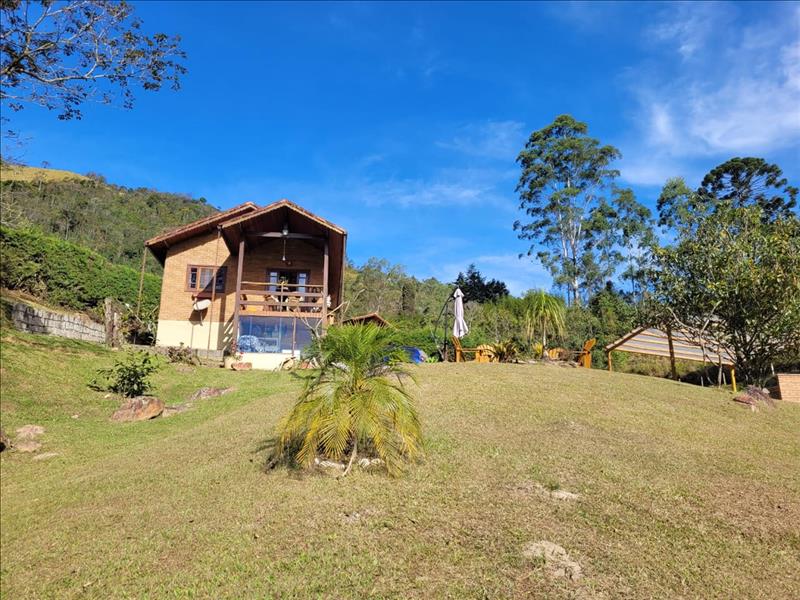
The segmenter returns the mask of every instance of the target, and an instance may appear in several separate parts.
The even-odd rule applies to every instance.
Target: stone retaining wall
[[[14,300],[11,311],[11,317],[14,327],[23,331],[102,343],[106,342],[106,332],[104,324],[96,322],[83,315],[74,313],[60,313]]]

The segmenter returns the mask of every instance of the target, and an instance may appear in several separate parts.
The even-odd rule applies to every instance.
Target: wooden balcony
[[[239,314],[243,316],[287,316],[326,317],[328,308],[323,285],[258,282],[242,281],[238,298]]]

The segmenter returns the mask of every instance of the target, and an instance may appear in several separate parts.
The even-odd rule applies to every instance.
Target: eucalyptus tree
[[[650,209],[638,202],[631,189],[623,189],[616,192],[615,202],[620,233],[620,241],[625,259],[625,266],[621,275],[622,279],[630,281],[632,286],[631,294],[634,301],[641,301],[649,280],[648,274],[652,264],[653,251],[657,244],[657,240],[653,228],[653,218]]]
[[[582,289],[589,291],[597,287],[597,282],[614,274],[620,259],[620,227],[615,197],[608,199],[607,194],[619,173],[611,164],[622,156],[614,146],[601,144],[598,140],[589,136],[587,125],[568,115],[560,115],[549,125],[533,133],[517,158],[522,170],[517,188],[520,198],[520,208],[527,218],[513,223],[519,238],[531,242],[526,255],[537,257],[550,271],[557,285],[567,287],[570,304],[580,303]],[[632,193],[625,199],[634,200]]]

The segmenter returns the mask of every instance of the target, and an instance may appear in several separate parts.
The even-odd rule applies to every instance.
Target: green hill
[[[41,168],[19,165],[13,165],[2,163],[0,166],[0,182],[10,181],[37,182],[41,181],[48,182],[71,180],[89,180],[87,176],[68,171],[55,169]]]
[[[224,397],[197,402],[183,414],[125,425],[108,421],[120,400],[86,387],[98,368],[109,366],[118,354],[95,345],[6,331],[2,335],[0,407],[6,434],[30,423],[44,427],[39,453],[2,452],[0,551],[3,557],[0,595],[5,598],[701,598],[793,598],[800,588],[800,406],[787,403],[754,413],[732,402],[725,392],[646,377],[545,365],[439,364],[414,367],[420,385],[414,388],[426,441],[426,459],[398,478],[358,470],[343,480],[282,470],[264,472],[265,449],[277,423],[301,391],[301,382],[289,373],[237,372],[209,367],[166,366],[156,375],[154,393],[169,405],[184,403],[200,386],[233,387]],[[558,545],[583,569],[581,579],[559,576],[557,563],[525,555],[526,548],[543,540]]]
[[[127,188],[110,184],[98,176],[83,176],[65,171],[3,165],[1,171],[0,193],[3,224],[17,228],[34,226],[45,233],[57,236],[64,240],[80,244],[96,251],[112,262],[139,268],[144,240],[166,230],[212,214],[218,210],[202,199],[194,199],[184,195],[161,192],[144,188]],[[149,270],[157,274],[161,268],[153,261],[149,261]]]

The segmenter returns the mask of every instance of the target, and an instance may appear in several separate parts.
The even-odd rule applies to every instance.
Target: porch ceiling
[[[343,272],[347,233],[344,229],[308,211],[288,200],[282,200],[220,224],[222,236],[232,255],[238,255],[240,241],[244,241],[246,249],[263,241],[257,234],[281,232],[286,224],[290,234],[327,238],[329,245],[329,284],[334,300],[338,300],[343,280]],[[312,239],[308,239],[308,243],[314,243],[322,248],[322,240],[316,242]]]

